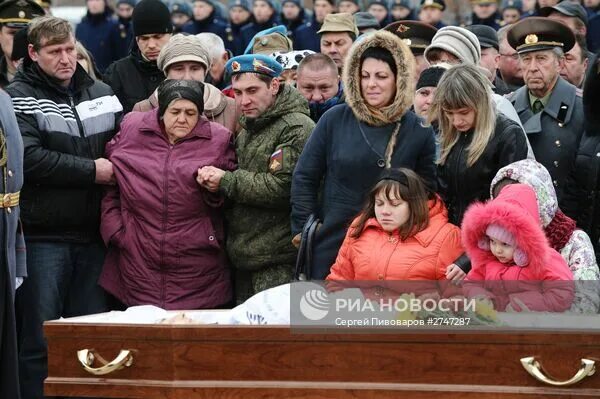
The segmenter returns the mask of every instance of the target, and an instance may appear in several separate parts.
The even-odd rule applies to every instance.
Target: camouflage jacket
[[[220,190],[233,203],[226,214],[228,225],[227,251],[233,265],[237,268],[247,270],[258,270],[272,266],[294,264],[297,252],[291,243],[290,215],[291,211],[290,198],[292,174],[303,147],[314,127],[314,122],[311,120],[307,101],[292,87],[285,85],[278,94],[273,106],[258,118],[253,119],[242,117],[239,122],[243,128],[236,140],[236,147],[239,169],[232,172],[226,172],[221,181]]]

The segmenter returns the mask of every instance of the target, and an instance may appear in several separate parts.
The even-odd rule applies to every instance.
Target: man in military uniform
[[[2,216],[0,220],[0,234],[3,245],[0,251],[0,398],[20,398],[14,297],[16,288],[20,285],[26,275],[25,254],[25,244],[19,224],[20,209],[19,204],[20,192],[23,182],[23,144],[10,97],[0,89],[0,212]]]
[[[565,192],[575,190],[569,177],[572,171],[584,128],[584,118],[581,91],[559,76],[564,63],[564,54],[574,46],[575,38],[571,30],[560,22],[541,17],[530,17],[519,22],[510,29],[507,36],[509,44],[515,49],[519,55],[525,82],[525,86],[508,96],[519,115],[537,160],[545,166],[551,174],[562,210],[568,215],[570,210],[562,200]]]
[[[404,20],[395,22],[386,26],[384,29],[394,34],[404,41],[410,48],[412,53],[415,57],[416,61],[415,65],[416,69],[415,77],[415,81],[417,81],[422,71],[428,68],[429,64],[424,56],[425,49],[429,46],[438,29],[426,23],[417,21]]]
[[[471,24],[474,25],[485,25],[497,30],[501,27],[501,21],[502,17],[498,11],[498,4],[496,0],[471,0],[471,2],[473,9]]]
[[[418,16],[419,20],[425,23],[433,26],[437,29],[441,29],[441,28],[446,26],[442,21],[442,16],[445,9],[446,5],[444,0],[421,0],[420,4],[421,6]]]
[[[10,0],[0,4],[0,44],[2,51],[0,58],[0,87],[6,87],[12,80],[16,71],[17,63],[12,61],[11,57],[12,53],[14,36],[21,28],[26,28],[31,20],[36,17],[45,15],[44,9],[35,2],[28,0]]]
[[[210,166],[199,169],[197,181],[209,191],[221,193],[233,203],[226,215],[228,224],[227,252],[235,270],[235,285],[236,299],[239,304],[257,292],[289,282],[292,278],[297,252],[291,243],[290,206],[291,179],[295,165],[314,126],[314,122],[310,118],[307,103],[297,90],[277,80],[282,71],[282,66],[269,56],[249,54],[232,58],[226,65],[227,73],[232,74],[232,84],[235,95],[236,104],[243,114],[239,121],[243,128],[236,140],[239,170],[228,172]]]

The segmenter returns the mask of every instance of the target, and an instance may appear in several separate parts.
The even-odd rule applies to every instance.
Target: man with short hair
[[[500,77],[505,83],[510,91],[515,91],[524,85],[523,74],[519,60],[518,53],[509,45],[507,38],[507,32],[513,26],[511,25],[500,28],[497,33],[499,45],[499,52],[500,58],[498,64],[498,73]]]
[[[442,14],[446,7],[445,0],[420,0],[421,7],[419,11],[418,16],[419,20],[436,28],[436,29],[440,29],[446,26],[442,21]]]
[[[204,47],[208,50],[210,57],[210,68],[206,77],[205,78],[205,82],[212,84],[220,90],[225,89],[230,83],[225,74],[225,66],[229,59],[229,53],[226,51],[223,40],[218,36],[212,33],[201,33],[197,35]]]
[[[560,73],[561,77],[578,88],[583,90],[583,87],[589,63],[588,53],[584,36],[578,34],[574,36],[576,39],[573,48],[566,53],[564,65]]]
[[[343,86],[339,75],[337,65],[328,55],[317,53],[308,56],[303,59],[300,64],[297,71],[297,79],[296,86],[298,90],[309,103],[311,118],[316,124],[323,114],[334,106],[340,104],[344,103],[344,99]]]
[[[100,205],[104,185],[115,184],[112,163],[103,157],[106,143],[114,136],[122,117],[122,106],[107,84],[92,79],[78,63],[73,30],[67,21],[49,15],[32,20],[28,35],[28,57],[6,90],[12,99],[24,147],[24,184],[21,194],[21,215],[26,235],[28,277],[17,293],[17,311],[20,328],[19,347],[22,397],[28,399],[43,398],[43,382],[47,375],[47,351],[42,328],[43,321],[108,311],[107,297],[97,283],[103,264],[105,247],[99,235]]]
[[[13,78],[17,70],[17,61],[12,59],[14,36],[20,30],[26,28],[31,20],[36,17],[44,15],[44,9],[33,1],[27,0],[10,0],[0,3],[0,46],[2,51],[0,55],[0,88],[8,85]]]
[[[503,95],[510,93],[511,91],[497,74],[498,66],[500,60],[499,45],[497,35],[495,30],[489,26],[485,25],[472,25],[466,28],[466,29],[474,33],[477,37],[480,43],[481,55],[480,65],[490,72],[490,81],[494,84],[494,92],[498,94]]]
[[[238,117],[234,100],[226,96],[214,86],[204,81],[211,64],[209,53],[197,36],[177,34],[173,36],[167,44],[162,49],[157,61],[157,65],[164,73],[167,79],[184,80],[192,80],[204,83],[204,106],[203,115],[212,121],[221,124],[232,132],[236,132]],[[144,112],[158,107],[158,95],[156,90],[149,98],[137,103],[132,110]]]
[[[571,190],[576,193],[576,188],[570,186],[569,177],[573,171],[573,167],[584,128],[584,121],[581,91],[559,76],[564,64],[564,52],[570,51],[576,40],[571,30],[562,23],[551,19],[539,17],[530,17],[514,25],[508,32],[508,42],[518,52],[525,82],[525,86],[513,93],[508,97],[514,106],[524,126],[537,161],[546,167],[552,177],[561,209],[568,215],[575,212],[563,198]]]
[[[294,34],[294,50],[311,50],[315,52],[320,52],[320,39],[318,32],[321,28],[327,15],[329,15],[335,12],[335,0],[315,0],[313,6],[313,20],[306,23],[297,28]]]
[[[297,252],[291,243],[290,196],[292,173],[306,141],[314,126],[305,99],[293,88],[277,80],[283,69],[273,58],[263,55],[250,54],[232,58],[227,64],[227,72],[232,75],[232,84],[236,103],[243,114],[239,121],[243,128],[236,140],[239,170],[227,172],[214,167],[204,167],[198,171],[198,182],[209,191],[221,193],[230,200],[231,206],[226,214],[229,226],[226,250],[235,269],[235,290],[237,303],[241,303],[256,293],[281,284],[288,283],[292,278]]]
[[[142,0],[135,6],[132,17],[133,27],[135,38],[135,44],[131,50],[130,55],[111,64],[104,74],[104,81],[109,84],[123,106],[125,113],[130,112],[134,105],[150,96],[164,79],[164,74],[155,64],[161,49],[171,38],[173,30],[170,13],[166,5],[159,0]]]
[[[321,28],[318,32],[320,36],[320,52],[329,56],[336,64],[340,73],[343,69],[346,57],[353,43],[356,39],[358,35],[358,31],[353,16],[347,13],[340,13],[327,15]]]

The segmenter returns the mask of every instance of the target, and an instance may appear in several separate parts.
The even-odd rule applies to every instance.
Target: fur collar
[[[378,31],[353,44],[347,57],[343,75],[344,88],[347,102],[357,119],[372,126],[381,126],[398,122],[405,113],[412,106],[414,94],[414,80],[415,60],[408,46],[397,36],[387,31]],[[375,110],[367,105],[361,94],[360,82],[361,78],[360,67],[360,59],[365,50],[371,47],[381,47],[390,51],[397,65],[396,86],[396,92],[393,103],[386,107]]]

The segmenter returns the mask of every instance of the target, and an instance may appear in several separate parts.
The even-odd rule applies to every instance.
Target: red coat
[[[102,286],[127,305],[151,304],[167,309],[186,309],[211,308],[228,302],[231,298],[230,276],[224,248],[222,200],[219,196],[209,193],[198,185],[196,179],[198,167],[210,165],[226,170],[233,170],[236,166],[231,134],[227,129],[202,117],[189,135],[172,145],[168,141],[155,110],[143,113],[133,112],[127,115],[121,125],[121,131],[107,146],[107,155],[113,166],[118,186],[108,188],[102,203],[101,234],[109,249],[100,280]]]
[[[503,311],[510,302],[515,310],[520,310],[517,299],[533,311],[550,311],[557,312],[569,309],[574,297],[573,276],[565,261],[558,252],[550,247],[539,221],[538,206],[534,190],[529,186],[521,184],[514,184],[505,187],[496,198],[484,204],[476,202],[466,211],[461,228],[463,244],[472,263],[472,268],[467,277],[465,284],[465,293],[470,297],[481,295],[489,296],[494,302],[496,309]],[[485,231],[492,222],[499,225],[515,236],[516,245],[527,254],[529,261],[528,265],[521,267],[511,263],[504,264],[498,261],[490,251],[480,248],[479,241],[485,238]]]
[[[460,229],[448,222],[447,211],[442,201],[438,199],[429,201],[429,225],[422,231],[401,241],[397,230],[391,234],[385,232],[374,217],[368,220],[362,233],[357,239],[349,236],[353,228],[349,229],[335,262],[326,280],[342,281],[347,280],[375,282],[385,280],[392,280],[396,282],[414,280],[445,280],[446,267],[453,263],[463,252],[460,240]],[[389,283],[385,285],[397,292],[430,292],[425,286],[417,288],[410,284],[399,289],[397,285],[392,288]]]

